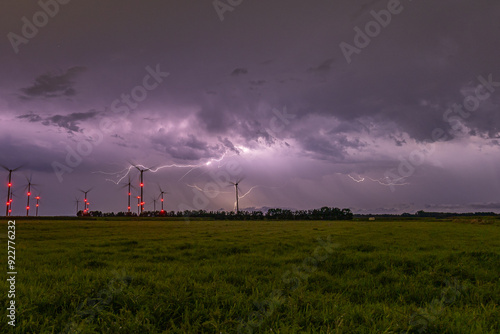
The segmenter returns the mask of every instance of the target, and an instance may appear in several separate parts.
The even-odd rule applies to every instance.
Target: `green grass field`
[[[7,311],[9,286],[5,278],[0,285],[3,310],[0,333],[353,333],[500,333],[500,220],[438,220],[309,222],[293,221],[235,221],[95,220],[41,221],[16,219],[16,327],[8,325]],[[7,277],[7,221],[4,217],[1,224],[3,277]]]

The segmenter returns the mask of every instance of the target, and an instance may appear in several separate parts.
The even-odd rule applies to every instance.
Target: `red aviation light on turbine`
[[[25,208],[28,210],[31,208],[28,206]]]
[[[10,183],[8,183],[8,187],[11,187],[13,185]]]
[[[35,198],[38,200],[41,198],[38,196]]]
[[[129,205],[128,207],[129,211],[131,208]]]
[[[145,185],[142,183],[140,183],[140,187],[143,187]]]
[[[128,195],[129,196],[132,194],[129,192]]]
[[[27,195],[30,196],[31,196],[31,192],[28,192]]]
[[[165,200],[162,198],[161,201],[162,202]]]
[[[36,204],[36,207],[39,207],[39,204]]]

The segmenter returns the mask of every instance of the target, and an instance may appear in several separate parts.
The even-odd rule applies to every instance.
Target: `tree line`
[[[197,218],[203,218],[219,220],[353,220],[353,214],[350,209],[343,209],[327,206],[318,209],[308,210],[293,210],[277,208],[268,209],[266,213],[262,211],[240,211],[237,213],[233,211],[212,211],[200,210],[170,211],[145,211],[139,215],[139,217],[158,217]],[[100,211],[90,211],[84,215],[83,211],[79,211],[76,216],[105,217],[138,217],[136,213],[121,212],[115,213],[111,212],[107,213],[103,213]]]

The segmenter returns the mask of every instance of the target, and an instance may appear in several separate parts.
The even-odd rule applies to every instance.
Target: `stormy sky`
[[[25,215],[25,179],[31,175],[41,199],[41,215],[74,215],[81,189],[93,188],[89,194],[90,210],[126,211],[127,190],[121,187],[129,181],[138,186],[138,173],[130,163],[153,168],[144,174],[146,210],[154,208],[152,198],[159,195],[158,183],[166,192],[166,210],[205,209],[234,209],[234,190],[228,182],[240,180],[240,209],[275,207],[306,209],[324,206],[349,207],[356,213],[394,213],[426,211],[500,211],[500,20],[499,1],[445,0],[253,1],[245,0],[197,1],[63,0],[20,1],[8,0],[1,3],[0,85],[0,163],[10,168],[24,166],[13,174],[14,194],[13,214]],[[0,189],[0,197],[6,199],[6,186]],[[8,173],[3,169],[1,177],[5,185]],[[132,210],[138,209],[134,197]]]

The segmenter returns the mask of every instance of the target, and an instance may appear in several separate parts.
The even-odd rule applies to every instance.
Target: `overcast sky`
[[[152,198],[159,195],[158,183],[166,192],[167,210],[194,209],[234,209],[234,190],[227,182],[242,179],[240,208],[283,207],[306,210],[323,206],[348,207],[356,213],[403,213],[422,209],[430,211],[500,211],[500,3],[496,1],[432,0],[258,1],[128,1],[62,0],[22,1],[6,0],[1,3],[0,85],[0,163],[12,169],[22,164],[24,168],[14,173],[14,214],[25,214],[25,179],[31,175],[41,197],[41,215],[74,214],[79,190],[94,187],[89,196],[91,210],[126,211],[127,190],[119,187],[130,180],[138,186],[137,169],[128,170],[131,162],[155,169],[144,174],[146,209],[152,209]],[[0,189],[0,197],[6,199],[7,189]],[[1,171],[1,179],[7,180],[8,172]]]

